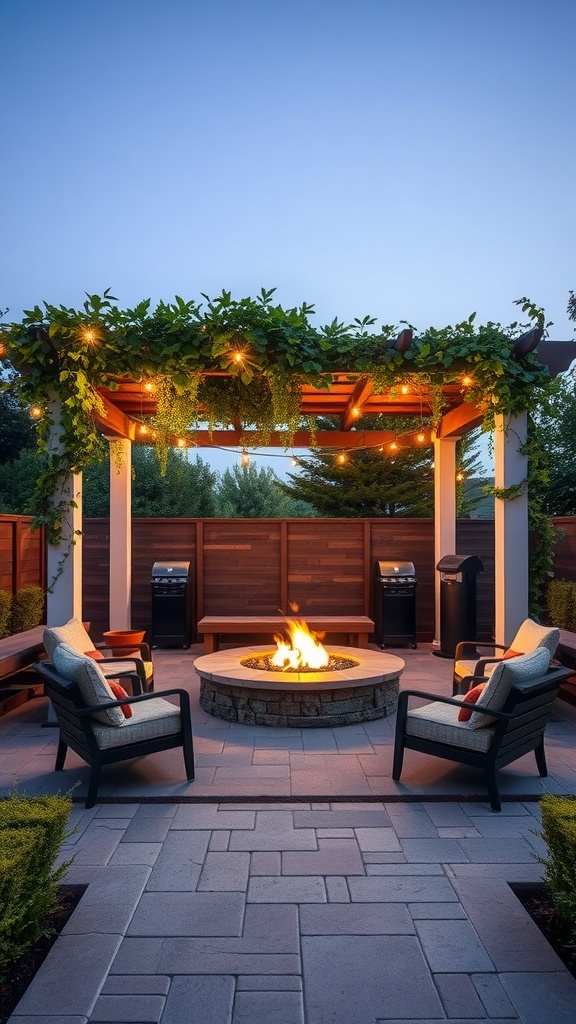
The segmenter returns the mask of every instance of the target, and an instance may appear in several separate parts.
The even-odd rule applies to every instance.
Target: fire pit
[[[400,674],[404,667],[404,660],[389,654],[365,649],[349,648],[328,651],[328,655],[356,662],[356,666],[339,670],[273,671],[249,667],[245,662],[272,654],[269,646],[256,646],[249,648],[235,648],[196,658],[195,668],[200,677],[200,703],[207,713],[227,721],[268,726],[301,728],[330,727],[369,721],[387,716],[396,710]]]

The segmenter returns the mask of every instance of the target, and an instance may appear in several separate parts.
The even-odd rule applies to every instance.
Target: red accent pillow
[[[507,649],[502,656],[502,660],[508,660],[522,655],[522,652],[515,651],[512,649]]]
[[[487,683],[484,683],[470,689],[463,698],[463,703],[472,705],[476,704]],[[469,721],[473,712],[473,708],[462,707],[459,711],[458,716],[458,721],[463,722]]]
[[[104,654],[100,651],[96,650],[85,651],[85,655],[95,660],[104,660]]]
[[[116,699],[122,699],[128,697],[129,695],[119,683],[113,680],[107,680],[113,694]],[[133,714],[132,709],[130,705],[122,705],[120,709],[126,718],[131,718]]]

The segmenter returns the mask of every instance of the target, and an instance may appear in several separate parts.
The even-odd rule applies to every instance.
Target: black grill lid
[[[392,577],[415,576],[415,567],[413,562],[393,560],[380,560],[376,562],[376,572],[383,577]]]
[[[156,578],[161,577],[172,578],[176,577],[187,578],[189,574],[190,561],[174,561],[170,562],[164,561],[156,561],[152,568],[152,577]]]

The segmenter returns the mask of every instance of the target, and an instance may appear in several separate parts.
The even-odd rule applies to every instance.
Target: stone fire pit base
[[[270,645],[221,651],[197,658],[194,664],[200,679],[200,704],[207,713],[227,721],[278,727],[307,728],[330,727],[353,724],[385,717],[396,710],[400,675],[404,667],[402,659],[382,652],[355,648],[328,648],[329,653],[357,659],[357,667],[335,672],[263,672],[243,666],[240,659],[271,651]]]

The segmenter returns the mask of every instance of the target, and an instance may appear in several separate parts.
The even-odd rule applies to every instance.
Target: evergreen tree
[[[293,499],[285,493],[278,478],[272,469],[261,467],[259,471],[252,463],[245,467],[235,466],[231,469],[226,469],[222,476],[217,495],[217,515],[227,518],[274,518],[309,517],[314,515],[315,511],[307,502]]]

